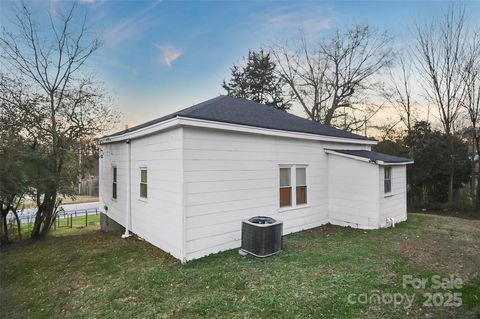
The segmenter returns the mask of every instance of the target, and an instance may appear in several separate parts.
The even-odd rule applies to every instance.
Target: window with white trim
[[[282,167],[281,169],[280,167],[280,207],[285,207],[292,206],[292,200],[291,202],[292,197],[291,176],[291,168]]]
[[[117,167],[113,166],[112,169],[112,197],[113,199],[117,199]]]
[[[294,207],[307,204],[307,178],[306,174],[307,170],[305,165],[280,165],[279,172],[279,204],[280,208],[290,207]]]
[[[140,197],[143,198],[147,198],[148,193],[147,188],[148,190],[148,183],[147,168],[140,168]]]
[[[389,166],[385,166],[384,169],[384,193],[390,193],[391,191],[391,182],[392,176],[391,167]]]
[[[297,167],[296,170],[296,203],[297,205],[306,204],[307,202],[307,194],[306,173],[306,167]]]

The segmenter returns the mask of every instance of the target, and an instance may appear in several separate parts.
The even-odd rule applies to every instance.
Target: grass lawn
[[[202,318],[206,317],[229,318],[430,318],[480,318],[480,221],[430,215],[410,214],[408,221],[392,229],[365,231],[329,226],[324,226],[284,237],[284,251],[279,255],[266,259],[239,256],[236,250],[221,253],[182,265],[171,257],[145,242],[134,238],[123,240],[117,235],[102,233],[97,226],[57,230],[46,240],[35,243],[24,241],[2,248],[0,270],[1,279],[0,300],[2,317],[7,318]],[[464,283],[460,289],[433,289],[429,282],[425,289],[403,288],[402,275],[431,279],[432,274],[447,277],[453,274],[460,276]],[[375,303],[348,303],[349,294],[407,294],[415,298],[412,306]],[[444,294],[461,293],[463,305],[459,307],[425,307],[423,294],[432,292]]]
[[[80,212],[78,216],[71,219],[61,215],[52,227],[51,235],[54,237],[73,235],[78,234],[79,231],[87,231],[98,230],[100,221],[100,214],[89,214],[86,216]],[[22,223],[20,228],[22,239],[29,238],[33,228],[34,222],[30,222],[26,223]],[[9,238],[14,241],[18,240],[19,238],[17,226],[16,224],[9,224],[8,228],[9,230]],[[85,230],[81,229],[87,226],[89,227]]]

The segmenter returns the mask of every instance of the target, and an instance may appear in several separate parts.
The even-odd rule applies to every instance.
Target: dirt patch
[[[445,275],[458,275],[465,281],[473,280],[479,276],[480,254],[480,221],[472,221],[467,224],[465,222],[453,217],[436,216],[426,226],[419,237],[406,237],[400,246],[400,253],[405,257],[408,264],[414,268]]]
[[[448,217],[453,217],[472,220],[480,220],[480,212],[473,211],[467,212],[469,211],[461,211],[463,212],[457,211],[417,211],[411,213],[429,215]]]

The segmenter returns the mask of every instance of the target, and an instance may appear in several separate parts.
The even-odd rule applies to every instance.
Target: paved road
[[[91,202],[87,203],[66,204],[59,206],[67,213],[72,213],[76,211],[80,213],[84,214],[85,210],[86,210],[88,214],[95,214],[97,209],[99,209],[99,202]],[[18,212],[19,217],[22,223],[32,221],[35,215],[37,208],[29,208]],[[7,220],[14,219],[14,215],[10,213],[7,217]]]

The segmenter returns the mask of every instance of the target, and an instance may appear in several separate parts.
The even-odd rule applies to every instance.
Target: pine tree
[[[290,108],[289,100],[285,97],[282,90],[283,84],[282,80],[275,74],[276,65],[271,59],[270,54],[260,50],[259,52],[249,51],[248,57],[244,66],[234,65],[231,69],[231,78],[229,82],[223,81],[222,87],[226,90],[229,96],[242,97],[257,102],[272,106],[278,109],[286,111]]]

